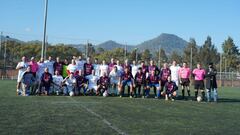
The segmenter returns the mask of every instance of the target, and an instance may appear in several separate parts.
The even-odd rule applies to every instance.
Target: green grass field
[[[192,101],[182,101],[178,100],[173,102],[169,101],[152,99],[136,99],[113,97],[87,97],[39,96],[24,97],[16,96],[15,89],[16,81],[4,81],[0,80],[0,134],[22,134],[26,135],[41,134],[64,134],[68,135],[79,134],[138,134],[160,134],[164,135],[168,134],[177,135],[240,135],[240,88],[223,88],[219,89],[219,93],[220,99],[218,103],[200,103]]]

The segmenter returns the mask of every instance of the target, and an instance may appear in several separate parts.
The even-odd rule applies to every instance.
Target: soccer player
[[[95,74],[100,77],[100,65],[97,58],[95,58],[93,66],[95,71]]]
[[[101,65],[100,66],[100,76],[103,76],[104,73],[108,74],[109,73],[108,70],[108,65],[107,65],[105,60],[103,60]]]
[[[84,75],[87,76],[91,74],[92,72],[93,69],[94,71],[94,68],[91,62],[90,56],[89,58],[88,56],[87,61],[84,65]]]
[[[53,74],[49,73],[49,69],[47,68],[45,68],[44,72],[41,77],[41,79],[40,90],[39,88],[40,92],[39,94],[42,94],[42,87],[46,88],[45,89],[44,93],[48,95],[49,95],[50,88],[53,81],[52,75]]]
[[[171,71],[168,67],[168,65],[169,64],[165,63],[163,64],[163,68],[162,68],[160,73],[161,83],[161,91],[162,93],[165,85],[165,84],[168,80],[167,81],[168,76],[171,76]]]
[[[109,92],[108,93],[108,88],[110,84],[110,80],[109,77],[108,77],[106,72],[103,72],[103,76],[101,76],[97,83],[98,86],[97,87],[96,95],[103,95],[101,94],[106,93],[107,96]]]
[[[173,102],[175,100],[177,87],[175,82],[171,80],[171,76],[168,76],[167,78],[167,82],[166,82],[164,87],[165,89],[165,100],[168,100],[170,98]]]
[[[56,62],[53,61],[51,56],[50,56],[47,58],[49,59],[44,62],[45,63],[47,68],[48,68],[49,72],[49,73],[53,75],[54,73],[54,69],[53,64]]]
[[[134,91],[135,97],[139,97],[141,93],[141,88],[143,88],[143,94],[142,98],[146,97],[145,96],[146,85],[146,81],[144,80],[146,80],[146,76],[145,75],[142,71],[142,69],[143,68],[139,67],[137,72],[134,78],[134,83],[135,81],[134,86],[135,91],[134,89]],[[138,90],[138,95],[136,95],[137,92],[136,91]]]
[[[151,70],[151,72],[147,79],[147,88],[146,95],[147,99],[149,97],[150,89],[151,88],[153,87],[154,88],[154,92],[155,98],[160,98],[161,94],[160,87],[161,83],[160,85],[161,80],[159,76],[154,72],[156,72],[155,70]],[[157,90],[157,94],[156,92]]]
[[[125,67],[124,72],[121,77],[120,82],[121,90],[120,88],[119,94],[120,92],[120,96],[121,98],[124,94],[125,86],[127,85],[130,89],[130,98],[132,98],[133,94],[132,96],[133,92],[133,81],[134,83],[133,77],[129,69],[130,68],[126,68]]]
[[[59,71],[57,72],[61,75],[62,75],[63,69],[63,62],[61,62],[59,57],[56,57],[56,61],[53,65],[54,69],[54,72],[55,74],[57,69]]]
[[[200,67],[202,66],[201,65],[199,62],[197,65],[197,68],[194,69],[192,73],[193,73],[194,79],[195,96],[196,100],[197,98],[199,89],[200,91],[201,89],[202,97],[203,101],[205,97],[204,86],[204,79],[206,74],[204,69]]]
[[[207,101],[210,102],[213,97],[213,101],[216,102],[217,102],[218,95],[217,92],[217,82],[216,80],[217,70],[214,68],[213,63],[209,63],[208,69],[206,71],[206,76],[205,74],[206,79],[206,83]]]
[[[114,58],[111,58],[111,61],[109,65],[108,66],[109,70],[108,68],[109,73],[113,70],[115,65],[116,65]]]
[[[148,67],[149,66],[145,65],[145,61],[141,61],[141,66],[143,74],[147,77],[146,78],[148,77]]]
[[[183,66],[180,68],[178,72],[179,76],[180,83],[182,87],[182,99],[185,99],[185,89],[187,89],[188,97],[189,99],[191,95],[190,94],[190,89],[189,85],[190,83],[190,79],[191,71],[189,67],[187,67],[187,63],[185,62],[183,62]]]
[[[80,95],[81,93],[81,89],[83,89],[83,95],[86,95],[87,83],[87,81],[83,74],[81,70],[79,70],[79,74],[75,76],[76,80],[76,90],[75,91],[76,95]]]
[[[74,76],[74,74],[75,73],[71,72],[68,77],[66,77],[63,81],[63,83],[65,83],[64,91],[64,95],[67,96],[67,95],[74,96],[75,93],[74,92],[76,85],[76,80]]]
[[[20,94],[22,90],[20,89],[21,87],[21,79],[25,71],[27,70],[28,64],[26,60],[26,58],[24,55],[22,58],[22,61],[17,64],[16,68],[18,71],[17,87],[17,95],[19,95]]]
[[[152,73],[153,69],[157,75],[159,75],[161,71],[160,70],[155,64],[156,63],[152,60],[150,60],[150,65],[148,67],[148,72],[151,73]]]
[[[171,63],[173,64],[170,66],[171,74],[171,79],[174,83],[175,81],[176,87],[177,85],[176,91],[177,96],[176,94],[177,97],[178,95],[178,91],[179,81],[179,70],[180,68],[177,64],[175,60]]]
[[[88,81],[88,89],[87,89],[89,93],[90,91],[90,95],[93,95],[91,94],[96,93],[97,89],[97,81],[99,80],[99,76],[97,76],[96,77],[95,72],[96,71],[92,70],[92,73],[89,75],[85,77]]]
[[[124,70],[122,66],[123,65],[121,65],[119,60],[116,61],[116,66],[118,70],[121,74],[125,71]]]
[[[72,59],[71,64],[70,63],[67,67],[67,69],[68,77],[71,73],[75,73],[73,74],[76,75],[78,74],[78,69],[76,63],[74,59]]]
[[[28,66],[25,72],[24,72],[22,77],[21,80],[23,87],[23,91],[22,95],[25,96],[29,96],[31,92],[30,88],[34,85],[36,78],[35,78],[33,73],[31,72],[31,68],[32,67]]]
[[[55,95],[59,95],[63,93],[62,88],[63,82],[63,78],[59,71],[60,70],[55,70],[55,75],[53,75],[53,85],[54,83],[53,88],[53,92],[57,94]]]
[[[69,64],[68,59],[64,59],[63,65],[63,69],[62,74],[63,78],[66,78],[68,76],[67,69],[67,68]]]
[[[129,60],[127,59],[126,58],[124,65],[123,66],[124,71],[126,67],[127,69],[128,67],[129,72],[133,71],[132,70],[132,66],[129,64]]]
[[[76,59],[76,65],[77,63],[78,70],[84,71],[84,64],[87,62],[81,57],[83,56],[79,56],[78,59],[77,61]]]
[[[136,61],[134,59],[131,66],[132,68],[131,72],[134,78],[135,78],[135,76],[138,71],[138,65],[136,65]]]
[[[114,66],[113,70],[111,71],[109,75],[110,79],[110,82],[112,90],[110,93],[113,95],[113,94],[117,95],[121,88],[120,87],[120,81],[121,73],[117,68],[117,66]]]
[[[36,62],[34,57],[31,57],[31,62],[30,60],[29,64],[31,68],[31,71],[34,76],[35,78],[36,76],[36,74],[39,68],[38,64],[36,63],[38,62]]]

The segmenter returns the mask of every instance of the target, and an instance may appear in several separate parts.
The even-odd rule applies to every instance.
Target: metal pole
[[[136,64],[138,60],[138,56],[137,52],[138,48],[137,47],[135,52],[136,54]]]
[[[45,51],[46,39],[46,31],[47,19],[48,5],[48,0],[45,0],[45,9],[44,13],[45,11],[44,16],[44,31],[43,35],[42,48],[41,57],[45,59],[45,56],[44,56],[46,49]]]
[[[0,40],[0,52],[2,55],[2,38],[3,32],[1,32],[1,33],[0,37],[1,35]]]
[[[192,56],[192,46],[191,48],[190,61],[190,68],[191,70],[193,65]]]
[[[220,53],[220,86],[222,86],[222,53]]]
[[[124,55],[124,60],[126,60],[127,54],[127,43],[125,44]]]
[[[159,69],[161,66],[161,46],[160,44],[159,51]]]
[[[7,45],[8,37],[6,37],[5,45],[4,52],[4,74],[6,78],[6,59],[7,53],[6,55],[7,51]]]

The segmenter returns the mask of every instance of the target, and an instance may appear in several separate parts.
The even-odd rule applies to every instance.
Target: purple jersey
[[[99,85],[106,86],[108,85],[110,81],[109,77],[105,76],[106,77],[102,76],[102,78],[101,76],[98,82]]]
[[[144,65],[143,64],[142,69],[143,74],[145,74],[145,76],[148,71],[148,67]]]
[[[152,75],[152,74],[147,78],[149,79],[147,79],[149,83],[154,84],[155,84],[159,83],[160,79],[157,75]]]
[[[131,80],[133,77],[131,73],[131,72],[126,73],[125,71],[122,75],[121,79],[124,80],[126,80],[131,81]]]
[[[148,66],[148,69],[149,73],[152,73],[152,71],[155,71],[155,74],[159,75],[159,70],[157,66],[155,65],[150,66],[152,65]]]
[[[123,70],[124,69],[128,68],[130,72],[131,70],[132,72],[132,68],[131,65],[128,65],[124,64],[123,66]]]
[[[165,85],[165,89],[167,93],[171,93],[175,91],[176,90],[176,86],[175,82],[171,81],[170,82],[166,82]]]
[[[75,75],[76,81],[76,83],[78,87],[80,87],[87,82],[87,81],[84,76],[77,75],[76,77]]]
[[[109,71],[110,72],[111,72],[116,64],[117,63],[111,63],[108,65]]]
[[[94,69],[93,65],[90,63],[91,64],[85,63],[84,66],[84,75],[86,76],[91,74],[93,69]]]
[[[59,71],[59,74],[62,75],[63,65],[63,63],[61,62],[55,62],[53,65],[54,69],[54,73],[55,71]]]
[[[137,72],[135,76],[135,83],[138,85],[140,85],[144,83],[145,77],[144,73],[141,73]]]
[[[162,81],[167,81],[168,76],[172,75],[171,74],[171,70],[168,68],[164,69],[164,67],[161,71],[160,76]]]

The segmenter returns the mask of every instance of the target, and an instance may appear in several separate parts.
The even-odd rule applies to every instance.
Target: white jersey
[[[37,63],[39,68],[37,72],[37,77],[39,81],[41,77],[44,72],[45,67],[46,69],[46,64],[45,63],[41,63],[39,62]]]
[[[104,71],[107,75],[108,73],[108,65],[100,65],[100,76],[103,76]]]
[[[88,87],[89,91],[90,89],[94,89],[96,92],[97,88],[97,82],[99,79],[99,77],[95,75],[91,75],[93,74],[86,76],[86,79],[88,79],[88,84],[89,82]]]
[[[178,72],[180,68],[179,66],[170,66],[171,74],[171,78],[178,86],[178,82],[179,76]]]
[[[67,66],[67,70],[71,73],[75,73],[77,70],[78,72],[77,65],[70,64]]]
[[[134,78],[135,78],[135,76],[138,70],[138,66],[136,65],[132,65],[132,71],[131,71]]]
[[[63,77],[60,75],[54,75],[53,78],[53,82],[58,85],[61,86],[62,80],[63,82]]]
[[[83,71],[84,69],[84,64],[87,62],[84,60],[78,60],[76,61],[77,69],[78,70],[79,70]]]
[[[123,67],[120,65],[116,65],[116,66],[118,70],[121,74],[124,72]]]
[[[121,75],[120,71],[114,72],[116,71],[112,70],[109,75],[111,84],[117,84],[119,81],[119,77],[120,79]]]
[[[18,78],[17,82],[20,82],[23,75],[26,70],[27,70],[28,64],[27,62],[19,62],[17,66],[18,69],[18,67],[22,67],[24,68],[20,68],[18,72]]]
[[[100,65],[98,64],[94,64],[93,66],[95,71],[95,75],[98,76],[100,76]]]
[[[67,81],[64,83],[68,86],[74,86],[75,82],[76,84],[76,80],[73,76],[73,78],[69,78],[65,80]]]
[[[45,64],[48,69],[49,73],[53,75],[54,73],[54,69],[53,65],[55,62],[51,60],[52,61],[47,60],[43,62],[45,63]]]

